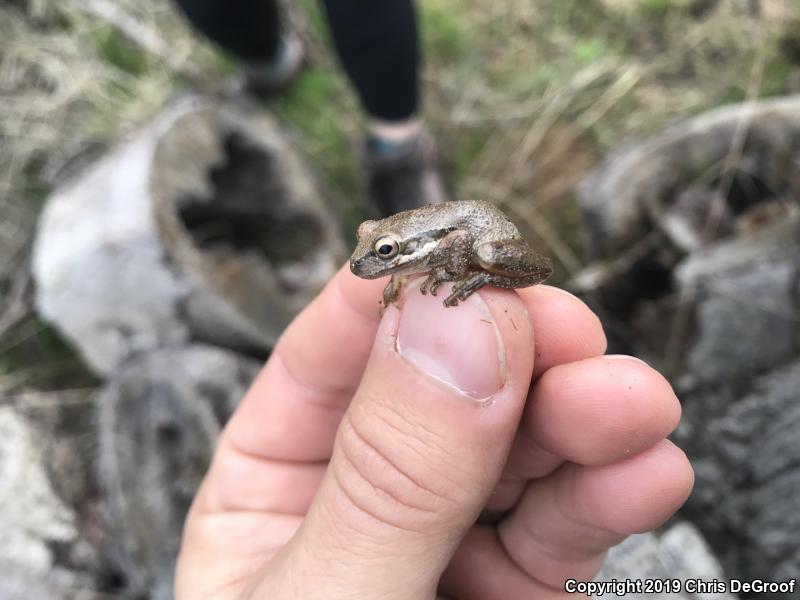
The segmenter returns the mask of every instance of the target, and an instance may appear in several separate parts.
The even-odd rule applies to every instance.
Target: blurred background
[[[523,226],[558,263],[556,278],[565,279],[585,262],[574,195],[577,184],[617,143],[650,135],[677,120],[723,104],[800,90],[800,5],[794,0],[426,0],[419,5],[425,62],[424,85],[426,118],[445,152],[457,198],[481,198],[518,205]],[[0,5],[0,99],[0,209],[2,213],[0,283],[1,382],[10,391],[58,389],[88,383],[61,344],[24,302],[27,257],[38,210],[61,176],[93,158],[160,112],[173,97],[191,90],[212,89],[234,72],[235,64],[194,33],[169,2],[7,0]],[[363,215],[353,143],[360,130],[360,111],[333,58],[323,17],[314,0],[300,0],[311,33],[310,65],[285,94],[268,107],[295,132],[300,148],[334,199],[349,240]]]
[[[800,485],[800,447],[791,431],[775,434],[771,423],[797,423],[800,343],[797,229],[767,238],[787,240],[776,255],[749,234],[767,222],[796,220],[800,174],[800,101],[789,102],[758,127],[743,126],[739,113],[729,115],[699,142],[677,147],[664,145],[683,136],[685,122],[713,110],[740,102],[756,113],[773,98],[800,94],[800,3],[796,0],[420,0],[425,119],[440,147],[455,198],[489,200],[505,208],[534,246],[557,264],[553,282],[579,292],[603,315],[615,348],[654,359],[693,402],[677,439],[693,451],[700,469],[698,493],[681,517],[700,530],[671,544],[693,543],[710,551],[707,575],[797,577],[800,563],[796,500]],[[183,98],[220,98],[226,82],[236,78],[236,64],[195,33],[167,0],[3,0],[0,4],[0,437],[8,441],[0,446],[0,547],[0,599],[170,597],[159,587],[158,552],[140,538],[125,541],[107,525],[108,514],[130,509],[108,500],[110,488],[126,479],[104,464],[104,456],[158,422],[157,438],[195,435],[176,399],[190,396],[199,376],[187,376],[185,388],[159,396],[152,388],[132,389],[158,366],[103,363],[110,341],[88,350],[76,342],[91,315],[66,316],[40,293],[65,273],[81,243],[68,236],[70,220],[40,230],[61,236],[57,246],[39,238],[39,292],[31,267],[39,217],[49,198],[74,201],[82,177],[112,155],[124,162],[128,141],[184,118]],[[356,150],[363,117],[332,51],[325,21],[315,0],[298,0],[310,63],[286,92],[265,106],[229,109],[223,130],[249,129],[241,114],[261,113],[285,142],[322,199],[311,203],[337,261],[354,245],[354,231],[365,214]],[[737,238],[739,245],[721,248],[723,263],[685,265],[698,248],[712,252],[708,238],[696,243],[655,223],[699,177],[717,164],[708,186],[725,196],[734,217],[746,216],[744,225],[720,217],[725,239]],[[756,258],[734,265],[786,265],[775,290],[756,278],[745,300],[752,330],[742,332],[726,322],[707,324],[706,331],[723,331],[719,339],[686,341],[705,322],[690,307],[715,295],[700,282],[751,250]],[[246,357],[192,355],[192,361],[222,361],[233,375],[218,405],[232,406],[271,342],[195,329],[185,340],[200,341]],[[644,217],[621,233],[613,228],[620,214],[598,216],[598,198],[626,189],[628,177],[637,187]],[[758,370],[743,372],[736,361],[697,372],[693,366],[726,348],[733,333],[752,336]],[[213,267],[176,242],[169,250],[182,266],[214,281]],[[191,456],[200,474],[213,430],[175,460],[182,470]],[[782,440],[761,463],[743,466],[755,445],[766,439]],[[191,477],[173,502],[175,527],[193,489]],[[85,267],[82,276],[99,287],[115,287],[115,281]],[[774,470],[781,489],[763,492],[770,485],[752,474]],[[748,530],[780,503],[792,525],[779,516]],[[230,164],[236,154],[226,137],[226,159],[202,157],[208,164]],[[720,300],[700,312],[742,314]],[[144,429],[115,433],[128,413]],[[612,186],[615,156],[632,161]],[[710,507],[723,505],[732,498],[729,512],[703,520]],[[146,415],[126,404],[143,395],[149,397]],[[659,198],[647,198],[645,171],[653,176]],[[748,213],[764,196],[779,209]],[[785,167],[777,174],[758,157],[775,157]],[[698,148],[700,167],[678,163]],[[724,302],[740,296],[740,290],[722,286]],[[58,291],[74,309],[83,296]],[[164,215],[156,218],[162,235],[172,221]],[[795,541],[760,535],[782,530]],[[663,153],[646,145],[649,139],[661,140]],[[103,414],[98,397],[118,412]],[[764,389],[781,384],[776,401]],[[31,517],[22,506],[44,506]],[[714,203],[701,189],[699,205]],[[62,265],[49,280],[47,265]],[[680,186],[669,177],[673,172],[685,178]],[[172,195],[185,199],[192,185]],[[653,338],[671,343],[655,349]],[[231,301],[245,315],[249,307]]]

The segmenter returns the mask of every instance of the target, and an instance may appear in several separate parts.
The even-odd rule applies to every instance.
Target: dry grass
[[[32,314],[27,259],[38,208],[49,189],[60,183],[81,161],[95,155],[158,110],[176,90],[178,79],[203,71],[199,61],[218,61],[209,49],[194,54],[187,30],[163,3],[124,3],[115,3],[129,10],[157,39],[170,31],[175,33],[170,60],[142,51],[112,26],[76,6],[84,3],[33,2],[0,4],[0,217],[0,387],[7,390],[23,388],[32,383],[59,387],[76,379],[85,380],[82,371],[54,336]],[[131,51],[126,64],[124,52]]]
[[[575,186],[606,152],[626,138],[645,136],[682,117],[746,97],[752,63],[766,55],[765,74],[755,92],[756,97],[788,91],[791,72],[799,73],[778,51],[800,14],[800,4],[786,0],[702,2],[698,1],[608,0],[603,2],[498,0],[486,1],[429,0],[443,13],[464,15],[476,43],[455,73],[433,55],[426,80],[435,104],[431,110],[448,146],[464,151],[463,142],[479,138],[478,149],[462,159],[460,189],[461,197],[487,197],[508,207],[549,253],[559,260],[563,277],[581,266],[582,255],[573,200]]]
[[[488,198],[506,206],[543,250],[557,259],[561,278],[580,267],[583,259],[573,194],[576,185],[604,154],[625,138],[646,136],[672,121],[745,96],[755,57],[765,56],[764,74],[754,96],[777,94],[790,88],[799,68],[791,63],[792,31],[800,30],[800,3],[789,0],[419,0],[425,49],[426,116],[446,152],[459,198]],[[42,198],[83,160],[94,155],[157,112],[173,96],[190,87],[212,87],[231,69],[228,62],[193,36],[166,0],[19,0],[0,4],[0,341],[0,387],[83,385],[83,380],[51,334],[31,316],[25,262],[34,221]],[[313,0],[300,0],[310,24],[312,66],[273,110],[297,128],[306,154],[342,201],[342,212],[351,230],[359,215],[356,167],[350,149],[362,123],[355,102],[331,56],[319,11]]]

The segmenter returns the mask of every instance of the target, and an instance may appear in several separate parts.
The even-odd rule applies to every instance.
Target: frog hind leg
[[[492,276],[488,284],[498,287],[515,288],[526,287],[543,282],[551,275],[553,270],[551,261],[547,258],[538,254],[522,239],[510,240],[484,243],[477,247],[476,260],[479,266]]]
[[[518,288],[531,286],[542,282],[553,272],[550,260],[538,254],[529,247],[522,239],[483,243],[477,249],[475,261],[482,271],[475,272],[454,286],[452,293],[444,302],[445,306],[455,306],[486,285],[504,288]]]
[[[446,307],[457,306],[459,301],[463,301],[475,292],[489,283],[491,278],[491,274],[484,272],[475,272],[461,281],[453,287],[451,294],[444,300],[443,305]]]

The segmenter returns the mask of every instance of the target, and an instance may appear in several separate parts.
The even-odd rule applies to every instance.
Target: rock
[[[184,520],[195,492],[207,469],[221,429],[259,369],[260,363],[227,351],[200,345],[164,349],[132,358],[110,379],[97,398],[99,434],[98,474],[105,497],[109,534],[104,547],[124,578],[129,593],[154,600],[171,599],[174,566]]]
[[[743,579],[760,578],[772,581],[784,581],[800,574],[800,516],[797,510],[797,499],[800,495],[800,447],[797,443],[797,432],[800,428],[800,358],[770,370],[750,382],[746,389],[727,393],[728,404],[720,406],[719,392],[692,394],[685,403],[686,421],[703,426],[703,431],[680,429],[676,439],[690,454],[696,473],[695,489],[683,512],[696,523],[719,553],[720,559],[730,576]],[[712,420],[703,419],[709,405],[716,406],[717,417]]]
[[[797,283],[800,279],[800,218],[794,218],[714,246],[708,250],[693,254],[677,267],[675,277],[679,290],[692,290],[695,308],[693,333],[687,334],[681,358],[679,386],[685,390],[690,386],[748,377],[800,354],[800,305],[797,294]]]
[[[615,151],[582,188],[581,207],[588,232],[591,264],[571,283],[600,314],[609,334],[610,351],[635,353],[668,374],[683,404],[683,419],[673,438],[685,449],[696,471],[696,487],[680,514],[704,534],[729,579],[783,581],[800,573],[800,521],[796,507],[800,491],[800,445],[796,444],[800,418],[800,216],[796,199],[800,197],[800,97],[795,96],[720,109],[674,126],[658,137]]]
[[[728,593],[694,593],[685,590],[685,582],[690,579],[706,582],[725,581],[722,569],[698,530],[688,522],[678,522],[659,534],[649,533],[629,536],[625,541],[610,550],[607,560],[595,580],[604,582],[632,580],[654,580],[669,581],[673,586],[676,580],[680,582],[680,589],[642,592],[634,591],[623,595],[630,600],[688,600],[692,599],[715,600],[729,600],[736,597]]]
[[[59,600],[100,600],[100,595],[86,589],[74,589],[75,582],[50,574],[45,574],[25,571],[19,564],[0,562],[0,597],[4,600],[27,600],[36,599]]]
[[[82,517],[60,498],[54,489],[53,480],[46,467],[42,450],[47,441],[35,424],[4,403],[0,411],[0,599],[49,598],[82,600],[93,598],[99,562],[80,527]]]
[[[209,99],[186,98],[173,105],[90,168],[54,192],[43,211],[35,244],[33,264],[39,312],[73,342],[94,372],[107,375],[134,353],[196,340],[262,354],[267,352],[292,316],[313,297],[344,261],[345,251],[336,220],[312,176],[273,119]]]

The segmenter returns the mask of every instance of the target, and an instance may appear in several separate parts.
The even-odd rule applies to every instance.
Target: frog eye
[[[397,255],[399,250],[399,245],[396,239],[387,236],[378,239],[375,244],[374,247],[375,254],[382,259],[390,259]]]

